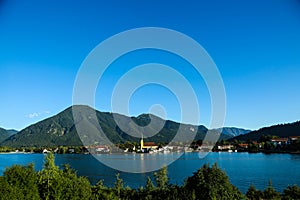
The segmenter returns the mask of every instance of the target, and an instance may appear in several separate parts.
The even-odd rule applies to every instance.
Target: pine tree
[[[159,171],[154,173],[155,180],[156,184],[157,187],[161,189],[165,189],[168,185],[168,181],[169,181],[167,174],[167,167],[165,166],[163,166]]]

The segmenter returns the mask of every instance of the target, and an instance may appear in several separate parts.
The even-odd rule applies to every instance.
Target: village
[[[263,136],[257,141],[253,141],[249,140],[244,142],[236,141],[237,140],[232,141],[222,140],[217,142],[215,145],[211,144],[205,144],[200,140],[194,142],[190,144],[179,143],[165,144],[157,144],[154,142],[145,142],[142,137],[139,143],[135,142],[127,142],[123,144],[118,144],[114,146],[104,145],[77,146],[73,147],[59,146],[61,147],[42,147],[20,148],[16,149],[5,147],[0,147],[0,152],[13,153],[49,153],[51,152],[57,154],[99,154],[122,153],[150,153],[148,154],[161,153],[183,152],[187,153],[192,152],[210,152],[208,151],[217,152],[243,152],[256,153],[260,152],[267,153],[300,153],[300,136],[293,136],[285,138],[281,138],[272,136]]]

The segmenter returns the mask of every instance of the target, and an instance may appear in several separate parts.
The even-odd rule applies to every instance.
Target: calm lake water
[[[254,184],[256,188],[263,189],[268,185],[269,180],[272,180],[273,185],[277,190],[282,192],[288,185],[296,184],[300,186],[300,155],[284,154],[265,154],[259,153],[255,154],[241,153],[225,153],[211,153],[203,159],[199,158],[198,153],[187,153],[183,155],[177,160],[168,166],[169,177],[171,183],[182,184],[187,177],[190,176],[205,163],[217,163],[221,169],[225,170],[231,182],[243,192],[245,193],[251,184]],[[69,164],[77,171],[78,175],[87,176],[93,185],[99,180],[104,180],[104,184],[108,186],[113,186],[115,179],[115,174],[120,172],[120,177],[124,180],[127,185],[133,188],[144,186],[148,176],[152,176],[153,172],[140,174],[138,173],[125,173],[112,169],[101,163],[91,155],[84,155],[68,154],[62,155],[58,154],[56,157],[56,165]],[[19,164],[23,165],[34,162],[36,170],[42,169],[44,154],[0,154],[0,175],[2,175],[6,167],[12,166],[14,164]],[[134,162],[138,165],[141,165],[145,156],[152,158],[153,162],[160,160],[167,159],[175,154],[126,154],[108,154],[106,155],[97,155],[115,162],[119,162],[124,159]]]

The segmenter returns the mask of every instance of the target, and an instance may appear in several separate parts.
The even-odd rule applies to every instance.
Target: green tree
[[[0,177],[0,200],[15,199],[24,199],[24,196],[22,192],[15,186],[10,184],[4,177]]]
[[[116,181],[114,187],[114,191],[115,189],[116,194],[119,198],[121,197],[121,193],[124,188],[124,181],[120,178],[120,174],[118,174],[120,173],[116,174]]]
[[[51,153],[50,153],[45,156],[44,165],[43,169],[38,173],[39,177],[39,190],[42,198],[47,200],[50,199],[55,199],[54,196],[55,198],[58,194],[57,193],[59,192],[59,188],[57,188],[57,181],[61,178],[60,176],[58,167],[55,164],[55,158],[53,154]]]
[[[263,193],[259,190],[256,189],[253,184],[249,187],[249,188],[246,194],[246,197],[250,200],[259,200],[263,197]]]
[[[23,166],[15,165],[5,170],[3,177],[1,177],[0,182],[1,187],[0,192],[1,196],[0,199],[40,199],[38,189],[37,180],[38,182],[37,174],[32,164],[29,165],[25,166]]]
[[[273,188],[271,180],[270,180],[267,188],[264,190],[263,195],[264,199],[273,200],[281,199],[280,194],[279,192],[275,191],[275,189]]]
[[[152,192],[155,188],[155,187],[150,177],[148,175],[147,181],[145,187],[146,192]]]
[[[68,166],[70,165],[64,165],[64,169],[60,171],[61,179],[57,181],[59,186],[62,188],[60,193],[63,200],[64,199],[72,199],[74,200],[79,199],[77,200],[84,199],[89,199],[91,196],[91,186],[87,178],[83,177],[79,177],[77,176],[75,171]]]
[[[283,195],[283,200],[287,200],[300,199],[300,188],[296,185],[292,186],[289,186],[284,190]]]
[[[163,166],[159,171],[154,173],[155,180],[156,184],[157,187],[161,189],[165,189],[168,185],[168,181],[169,181],[167,173],[167,167],[165,166]]]
[[[211,168],[206,163],[202,168],[197,171],[192,177],[188,177],[185,184],[184,188],[190,192],[195,194],[196,199],[209,199],[207,200],[214,199],[242,199],[243,197],[242,193],[235,187],[231,184],[227,176],[223,171],[219,169],[215,163]]]
[[[75,172],[75,171],[71,169],[68,165],[65,165],[63,170],[60,170],[55,164],[55,158],[53,153],[46,155],[43,169],[38,173],[39,177],[39,189],[41,197],[46,200],[51,199],[89,199],[91,195],[91,187],[89,181],[84,177],[78,177]]]
[[[115,194],[113,190],[106,187],[104,185],[102,180],[100,180],[96,185],[92,187],[92,195],[91,199],[100,200],[104,200],[108,199],[113,200],[119,199],[118,198]]]

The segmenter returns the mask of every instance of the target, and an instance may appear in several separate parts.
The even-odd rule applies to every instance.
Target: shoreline
[[[120,152],[101,153],[94,154],[88,153],[63,153],[65,154],[59,153],[55,153],[53,154],[68,155],[160,155],[177,154],[183,154],[204,153],[200,151],[193,151],[191,152],[177,152],[159,153],[138,153]],[[206,153],[219,153],[238,154],[244,153],[253,154],[283,154],[300,155],[300,152],[262,152],[264,151],[256,152],[251,152],[243,151],[237,152],[219,151],[212,151],[210,152],[203,152]],[[0,152],[0,155],[7,155],[26,154],[42,154],[47,155],[47,153],[37,152],[24,152],[20,151],[22,152]]]

